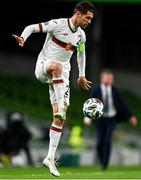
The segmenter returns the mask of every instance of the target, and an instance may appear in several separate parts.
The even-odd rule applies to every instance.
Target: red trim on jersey
[[[63,129],[58,129],[54,127],[51,127],[50,130],[52,130],[56,132],[60,132],[61,134],[62,130]]]
[[[38,23],[39,28],[39,32],[42,32],[43,31],[41,23]]]
[[[61,79],[59,80],[53,80],[52,84],[58,84],[63,83],[65,82]]]
[[[59,40],[54,37],[52,37],[52,41],[63,48],[65,48],[66,50],[67,45],[68,44]],[[69,49],[69,50],[74,51],[75,49],[74,45],[73,47],[72,45]]]

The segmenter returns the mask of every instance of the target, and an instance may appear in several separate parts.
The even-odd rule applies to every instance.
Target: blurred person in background
[[[12,158],[20,153],[22,149],[24,151],[27,158],[27,164],[29,165],[33,165],[33,162],[31,154],[29,145],[29,141],[31,138],[31,133],[25,124],[25,117],[23,113],[18,111],[11,111],[13,112],[8,112],[6,115],[6,128],[3,129],[0,133],[0,159],[3,165],[12,165]]]
[[[72,149],[76,149],[74,150],[78,152],[81,151],[83,148],[84,150],[85,145],[83,136],[82,132],[83,130],[81,126],[77,125],[73,126],[71,130],[70,135],[68,142]]]
[[[111,70],[107,69],[106,69],[101,72],[100,77],[100,83],[96,84],[92,87],[91,92],[89,98],[97,98],[99,99],[103,102],[104,106],[104,111],[103,115],[99,119],[93,120],[90,119],[86,117],[84,117],[84,122],[87,126],[92,124],[95,126],[96,130],[97,145],[96,146],[97,153],[100,165],[103,170],[107,169],[109,162],[111,151],[111,149],[112,135],[117,123],[125,122],[129,119],[131,123],[133,126],[137,125],[137,119],[129,109],[125,103],[118,89],[113,85],[114,81],[114,76]]]
[[[50,140],[48,154],[44,160],[43,159],[43,164],[49,168],[51,174],[55,176],[61,176],[57,169],[55,165],[55,155],[60,139],[62,132],[64,121],[66,118],[66,112],[69,105],[69,76],[71,67],[70,66],[70,59],[75,49],[77,50],[77,58],[79,73],[78,83],[84,90],[89,90],[91,82],[86,79],[85,74],[86,55],[85,54],[85,44],[86,38],[84,30],[91,22],[96,13],[96,9],[92,3],[87,1],[84,1],[76,4],[72,17],[68,18],[53,19],[49,21],[41,23],[35,24],[30,25],[26,27],[20,36],[13,34],[13,36],[22,48],[28,37],[33,33],[47,33],[46,39],[43,47],[38,57],[35,70],[35,74],[38,80],[39,80],[43,83],[48,83],[49,85],[50,100],[52,105],[53,113],[53,122],[50,129]]]

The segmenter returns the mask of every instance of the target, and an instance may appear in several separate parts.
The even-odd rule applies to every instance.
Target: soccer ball
[[[103,104],[99,99],[95,98],[91,98],[87,99],[83,105],[83,111],[84,115],[88,117],[88,118],[95,119],[96,119],[102,116],[103,112],[103,108],[104,108]]]

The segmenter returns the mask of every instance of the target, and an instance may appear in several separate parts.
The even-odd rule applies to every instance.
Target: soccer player
[[[78,83],[83,89],[88,90],[91,88],[91,82],[85,78],[85,66],[86,62],[85,47],[85,43],[86,39],[84,29],[88,26],[95,15],[96,8],[92,3],[87,1],[84,1],[77,4],[74,9],[74,12],[71,18],[67,18],[53,19],[49,21],[41,23],[35,24],[30,25],[26,27],[20,36],[13,34],[20,47],[23,47],[27,39],[32,33],[36,33],[40,32],[47,33],[46,39],[42,49],[38,57],[35,70],[35,74],[38,80],[44,83],[48,83],[49,85],[50,100],[52,105],[53,113],[53,122],[50,129],[50,138],[48,154],[44,160],[43,159],[43,164],[48,167],[52,175],[57,176],[61,176],[56,167],[54,158],[56,150],[59,143],[62,132],[63,124],[66,117],[66,111],[69,105],[69,85],[70,59],[75,49],[77,50],[77,58],[79,73]]]

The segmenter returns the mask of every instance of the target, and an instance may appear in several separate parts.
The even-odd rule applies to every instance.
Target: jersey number
[[[79,41],[78,39],[77,45],[79,45],[81,41],[81,35],[78,35]]]

